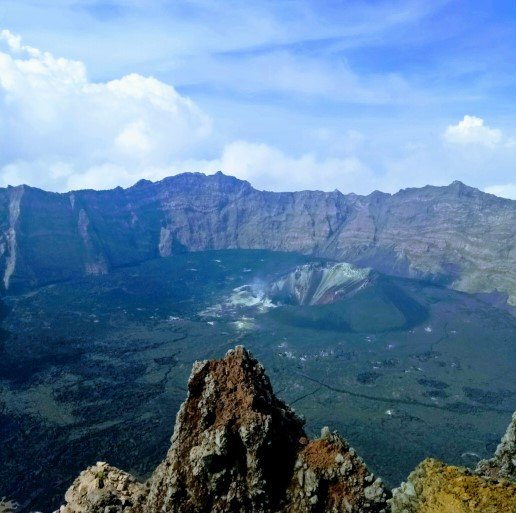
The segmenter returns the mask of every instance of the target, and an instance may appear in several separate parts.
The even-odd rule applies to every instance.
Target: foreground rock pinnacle
[[[178,415],[171,448],[166,458],[153,475],[147,505],[148,511],[166,511],[184,513],[206,511],[215,512],[300,512],[323,511],[326,504],[333,508],[327,511],[381,511],[385,505],[385,492],[380,483],[366,495],[374,481],[363,464],[338,437],[329,435],[319,442],[309,442],[303,430],[303,423],[287,405],[275,397],[264,369],[242,346],[228,352],[223,360],[200,362],[195,365],[188,385],[189,394]],[[339,484],[348,493],[335,500],[336,488]]]
[[[285,494],[303,433],[301,420],[282,402],[273,395],[271,386],[262,366],[241,347],[237,347],[234,351],[230,351],[223,360],[200,362],[195,365],[188,385],[189,395],[178,414],[171,448],[166,459],[158,468],[153,476],[148,505],[152,511],[162,510],[182,512],[199,511],[263,511],[276,510]]]
[[[303,429],[303,421],[283,402],[275,397],[269,380],[261,364],[239,345],[221,360],[196,362],[188,384],[188,397],[178,413],[171,447],[166,457],[145,485],[138,484],[128,475],[111,467],[101,468],[93,467],[82,473],[66,494],[67,504],[61,508],[63,513],[81,512],[170,513],[247,513],[306,513],[327,512],[344,513],[387,512],[388,493],[380,480],[375,478],[356,454],[338,435],[324,428],[320,440],[309,441]]]

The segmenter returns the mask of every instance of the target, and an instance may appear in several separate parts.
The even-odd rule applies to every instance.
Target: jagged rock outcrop
[[[480,461],[476,470],[478,474],[488,477],[506,478],[516,482],[516,412],[513,412],[512,420],[508,428],[496,450],[494,458]]]
[[[188,385],[189,395],[178,414],[170,451],[152,477],[148,505],[149,511],[191,512],[205,510],[215,512],[262,511],[276,511],[283,500],[299,446],[299,441],[304,435],[301,420],[282,402],[273,395],[271,386],[262,366],[240,347],[229,352],[223,360],[199,362],[195,365]]]
[[[422,462],[409,476],[406,482],[398,488],[393,490],[393,496],[390,501],[392,513],[516,513],[516,484],[508,480],[501,480],[490,479],[476,475],[473,471],[462,468],[447,465],[434,459],[427,459]]]
[[[516,412],[492,459],[480,461],[475,471],[468,469],[450,466],[433,459],[424,460],[409,476],[406,482],[393,491],[393,496],[390,502],[393,513],[516,513]]]
[[[220,360],[196,362],[188,384],[188,396],[178,414],[171,447],[165,459],[146,483],[140,483],[128,474],[101,462],[81,473],[65,495],[66,502],[58,513],[367,513],[516,513],[516,483],[514,479],[514,458],[516,413],[492,460],[481,462],[477,471],[447,465],[434,459],[425,459],[391,495],[380,480],[371,474],[363,462],[341,437],[324,427],[318,440],[309,440],[303,430],[303,421],[284,403],[274,396],[271,385],[262,366],[240,345]]]
[[[108,191],[79,191],[63,194],[55,194],[24,186],[0,189],[0,274],[4,288],[12,293],[46,283],[93,274],[107,273],[114,268],[172,255],[176,252],[215,249],[266,249],[278,251],[295,251],[370,267],[385,274],[439,280],[461,290],[472,292],[501,292],[507,294],[511,303],[516,305],[516,201],[502,199],[456,182],[446,187],[427,186],[420,189],[405,189],[393,195],[375,192],[367,196],[334,192],[309,191],[278,193],[254,190],[249,183],[218,173],[210,177],[199,173],[186,173],[155,182],[143,181],[127,189],[118,188]]]
[[[332,432],[326,427],[321,432],[321,438],[307,442],[298,455],[294,468],[294,477],[288,491],[285,513],[328,512],[342,512],[387,511],[385,500],[387,493],[380,478],[376,478],[367,469],[363,462],[341,437]]]
[[[314,513],[318,512],[353,513],[386,513],[388,493],[380,480],[375,478],[354,451],[336,434],[324,428],[321,439],[309,441],[303,429],[303,421],[284,403],[276,397],[262,366],[242,347],[237,347],[220,360],[195,363],[188,385],[188,396],[178,414],[171,447],[165,459],[144,486],[126,474],[104,464],[99,464],[82,473],[66,494],[66,505],[61,508],[61,513],[159,513],[233,513]]]
[[[145,487],[128,474],[103,462],[97,462],[97,464],[83,471],[66,493],[65,498],[67,504],[60,508],[59,513],[127,513],[141,510],[146,493]]]

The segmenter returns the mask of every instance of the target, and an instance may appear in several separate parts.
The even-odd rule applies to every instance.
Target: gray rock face
[[[294,468],[294,477],[288,491],[288,498],[284,511],[285,513],[350,512],[363,512],[367,511],[384,512],[388,511],[386,502],[388,495],[380,478],[375,478],[373,474],[369,473],[361,458],[356,455],[355,451],[348,446],[346,442],[335,433],[331,433],[327,428],[322,428],[320,439],[307,442],[298,455]]]
[[[204,510],[213,512],[276,511],[283,498],[297,453],[300,438],[304,436],[301,420],[283,403],[273,395],[271,386],[262,366],[240,347],[228,353],[222,361],[200,362],[195,366],[189,381],[189,395],[178,414],[171,447],[166,459],[158,468],[154,474],[147,504],[149,511],[191,512]]]
[[[145,495],[146,489],[130,475],[111,466],[104,462],[97,462],[97,464],[83,471],[68,490],[65,496],[66,504],[60,508],[59,513],[127,513],[141,509]]]
[[[0,513],[14,513],[16,510],[18,505],[13,501],[9,501],[4,498],[0,501]]]
[[[189,381],[187,399],[179,411],[170,449],[166,457],[145,485],[138,483],[127,474],[102,463],[83,472],[66,494],[66,504],[61,507],[60,513],[202,513],[309,513],[324,512],[347,513],[386,512],[388,494],[381,481],[370,473],[364,463],[342,439],[325,428],[319,440],[309,441],[302,427],[303,423],[287,405],[275,397],[263,367],[242,347],[237,347],[220,361],[196,362]]]
[[[5,290],[25,289],[41,284],[83,275],[105,273],[115,267],[172,255],[177,251],[238,248],[301,252],[371,267],[384,273],[407,277],[423,277],[448,283],[460,290],[479,292],[499,291],[508,295],[511,304],[516,304],[516,201],[501,199],[456,182],[446,187],[427,187],[403,190],[393,195],[375,192],[368,196],[314,191],[276,193],[254,190],[250,184],[222,174],[207,176],[198,173],[178,175],[155,183],[143,181],[130,188],[107,191],[80,191],[63,194],[50,193],[25,186],[0,190],[0,271]]]
[[[493,458],[489,460],[484,460],[480,461],[476,469],[477,473],[488,477],[505,478],[516,482],[516,411],[512,416],[512,420],[498,447]]]

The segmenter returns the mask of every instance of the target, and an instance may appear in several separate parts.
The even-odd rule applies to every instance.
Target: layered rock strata
[[[195,251],[215,249],[266,249],[276,251],[294,251],[370,267],[383,273],[406,277],[433,279],[468,292],[499,292],[508,295],[510,304],[516,305],[516,202],[487,194],[458,182],[445,187],[427,187],[403,190],[393,195],[375,192],[367,196],[335,192],[308,191],[277,193],[255,190],[249,183],[218,173],[209,177],[199,173],[188,173],[171,177],[155,183],[143,181],[127,189],[118,188],[108,191],[87,190],[56,194],[25,186],[0,188],[0,285],[11,293],[60,280],[75,278],[88,274],[104,274],[113,269],[160,257],[168,257],[179,251]]]

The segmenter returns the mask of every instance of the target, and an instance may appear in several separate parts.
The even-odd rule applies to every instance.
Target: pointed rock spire
[[[81,474],[66,495],[67,505],[62,508],[62,513],[205,513],[367,513],[386,513],[388,493],[380,480],[375,478],[347,443],[336,434],[324,427],[320,440],[309,441],[303,429],[303,422],[292,409],[274,395],[271,384],[261,364],[242,346],[237,347],[220,360],[195,362],[188,386],[188,395],[177,416],[171,447],[166,457],[145,485],[138,484],[128,475],[111,467],[91,468]],[[125,494],[129,488],[134,495]]]
[[[271,385],[262,366],[240,345],[221,360],[200,362],[195,365],[188,384],[188,397],[178,413],[171,448],[166,458],[153,475],[148,504],[149,511],[191,512],[204,510],[214,512],[275,511],[284,498],[303,434],[301,421],[287,405],[274,396]]]

